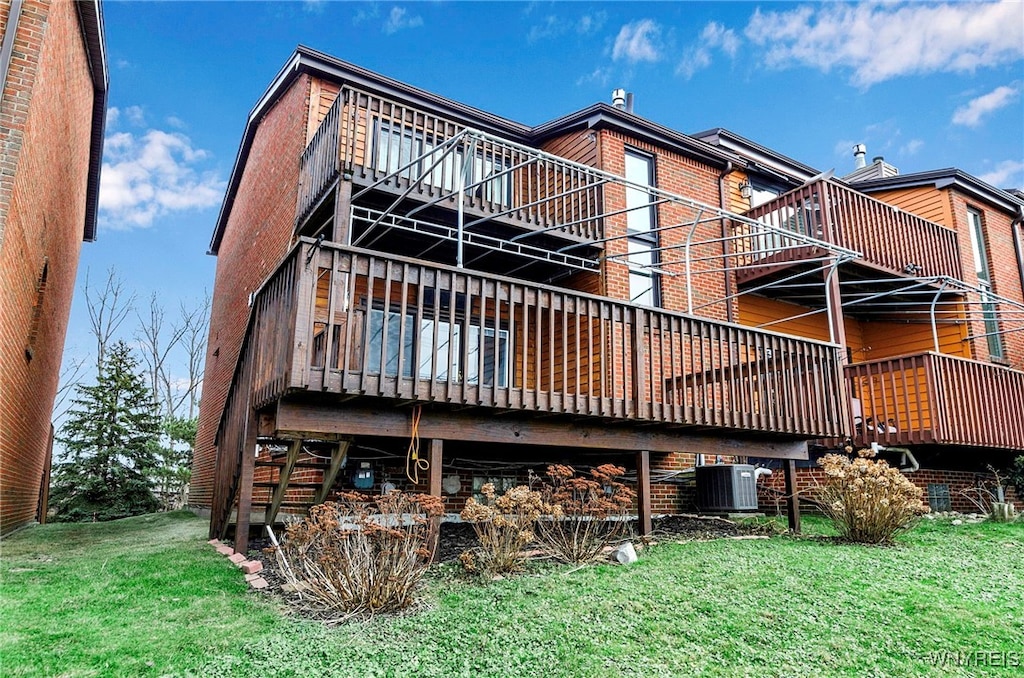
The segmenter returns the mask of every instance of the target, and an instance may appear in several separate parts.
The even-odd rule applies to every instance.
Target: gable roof
[[[748,170],[761,172],[789,182],[799,184],[821,174],[819,170],[791,158],[727,129],[719,127],[692,134],[691,136],[707,143],[727,150],[745,159]]]
[[[712,145],[604,103],[599,103],[534,127],[519,123],[415,87],[304,46],[300,45],[275,77],[249,114],[210,244],[209,254],[217,254],[258,126],[263,116],[301,74],[305,73],[371,90],[428,109],[441,111],[445,116],[464,125],[502,136],[523,144],[536,146],[544,140],[575,129],[588,128],[604,128],[617,129],[721,168],[744,163],[739,157]]]

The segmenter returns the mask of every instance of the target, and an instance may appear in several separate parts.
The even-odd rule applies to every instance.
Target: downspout
[[[735,322],[734,313],[733,282],[733,278],[731,273],[727,271],[725,278],[725,283],[727,322]],[[724,169],[718,178],[718,183],[720,198],[720,207],[724,210],[728,211],[728,207],[726,197],[725,178],[734,170],[734,163],[730,160],[728,160]],[[731,242],[728,238],[728,227],[726,218],[721,220],[721,235],[723,239],[723,253],[727,263],[731,248]]]
[[[1024,205],[1018,205],[1018,214],[1011,223],[1011,227],[1016,253],[1022,293],[1024,293],[1024,235],[1021,234],[1024,232]]]

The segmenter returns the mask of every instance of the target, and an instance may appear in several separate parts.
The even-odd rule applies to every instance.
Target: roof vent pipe
[[[855,169],[860,169],[866,166],[866,146],[863,144],[857,144],[853,147],[855,162]]]
[[[612,105],[619,109],[625,109],[626,103],[626,91],[620,87],[612,91]]]
[[[631,91],[626,94],[625,105],[625,110],[630,113],[633,113],[634,107],[634,95]]]

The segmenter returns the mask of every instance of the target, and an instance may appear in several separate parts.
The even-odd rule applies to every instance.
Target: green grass
[[[205,522],[179,513],[92,525],[32,527],[2,542],[1,675],[400,676],[884,676],[1019,675],[1024,658],[1024,525],[982,524],[955,527],[940,521],[924,523],[889,548],[840,545],[821,539],[730,540],[659,545],[630,567],[538,568],[522,576],[484,584],[466,581],[453,566],[436,567],[431,577],[429,607],[421,612],[329,627],[283,615],[267,597],[247,591],[238,572],[204,543]],[[1020,666],[953,666],[959,651],[960,659],[992,663],[1020,661]],[[828,533],[820,521],[811,521],[807,531]],[[948,652],[944,667],[935,658]]]

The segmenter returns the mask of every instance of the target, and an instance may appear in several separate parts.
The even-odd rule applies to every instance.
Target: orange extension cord
[[[406,474],[408,479],[415,485],[419,484],[419,475],[420,471],[426,471],[430,468],[428,460],[419,458],[420,441],[419,430],[420,421],[422,414],[422,406],[417,405],[412,408],[412,427],[410,443],[407,450],[406,465]]]

